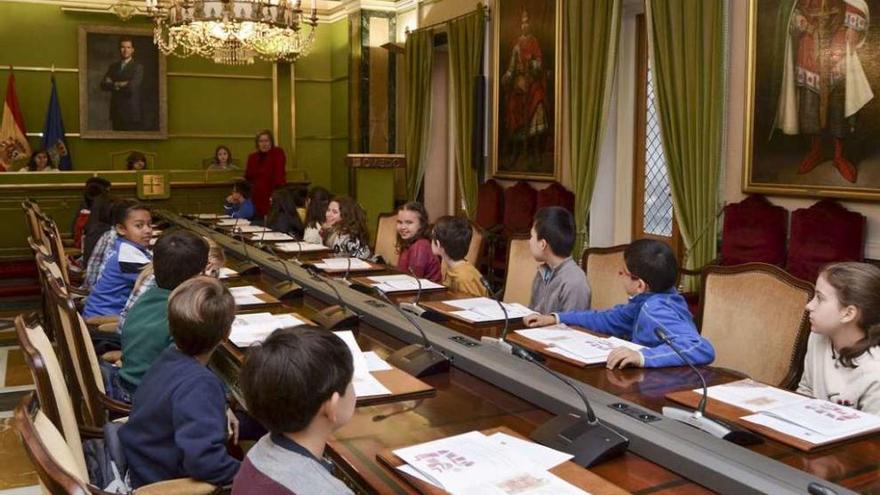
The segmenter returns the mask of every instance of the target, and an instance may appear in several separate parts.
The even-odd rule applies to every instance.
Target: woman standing
[[[256,211],[256,217],[262,219],[267,215],[270,209],[270,197],[276,188],[286,184],[286,175],[285,171],[286,155],[280,147],[276,147],[273,134],[268,130],[263,130],[258,133],[255,140],[257,151],[248,156],[245,178],[252,184],[252,198]]]

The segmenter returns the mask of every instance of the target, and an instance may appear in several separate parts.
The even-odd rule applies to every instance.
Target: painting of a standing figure
[[[495,176],[552,180],[557,175],[557,118],[558,38],[556,1],[502,0],[497,5],[496,53],[495,128],[494,170]]]
[[[841,197],[869,197],[880,193],[880,147],[876,138],[880,123],[880,111],[874,93],[880,82],[880,68],[877,61],[880,38],[876,16],[880,6],[878,0],[750,0],[750,34],[754,49],[751,55],[752,78],[749,82],[748,102],[753,106],[746,132],[751,149],[747,151],[744,184],[746,191]]]

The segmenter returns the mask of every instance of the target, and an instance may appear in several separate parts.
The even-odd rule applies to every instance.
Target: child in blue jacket
[[[225,199],[224,206],[225,212],[232,218],[236,218],[252,220],[255,214],[255,209],[251,197],[252,186],[247,180],[239,179],[233,183],[233,188],[231,194]]]
[[[643,367],[681,366],[685,364],[675,351],[655,334],[655,329],[661,329],[680,352],[686,356],[696,365],[710,364],[714,359],[715,353],[710,342],[699,335],[686,303],[675,287],[678,269],[674,254],[668,245],[657,240],[642,239],[631,243],[624,252],[625,267],[619,272],[630,298],[629,302],[604,311],[575,311],[524,317],[526,326],[535,327],[562,323],[581,326],[593,331],[626,339],[646,347],[640,351],[619,347],[610,352],[607,362],[607,368],[632,366]]]

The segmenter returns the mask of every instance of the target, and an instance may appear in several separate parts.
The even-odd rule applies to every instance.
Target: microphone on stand
[[[292,298],[301,294],[302,292],[302,287],[294,282],[285,261],[277,254],[271,245],[267,244],[265,247],[275,258],[270,260],[280,262],[286,275],[286,280],[283,280],[275,284],[267,290],[268,293],[280,300]]]
[[[423,286],[420,278],[416,276],[412,267],[409,267],[409,274],[416,280],[417,286],[417,291],[415,299],[413,302],[402,302],[398,305],[400,309],[434,322],[440,322],[444,321],[448,318],[440,312],[425,308],[419,305],[420,299],[423,292]]]
[[[311,318],[315,323],[324,328],[330,330],[346,327],[357,329],[359,315],[346,307],[340,294],[335,286],[313,265],[302,265],[314,279],[321,282],[328,286],[335,295],[337,301],[337,305],[331,305],[315,313]]]
[[[249,275],[258,274],[260,271],[260,267],[251,258],[247,248],[247,241],[241,240],[243,247],[243,252],[245,259],[229,267],[242,275]],[[241,218],[236,216],[234,220],[232,229],[233,237],[235,233],[240,219]]]
[[[532,354],[519,347],[514,347],[513,355],[533,364],[564,383],[574,390],[585,406],[586,418],[573,413],[557,417],[541,425],[530,435],[531,439],[541,444],[574,455],[573,461],[584,467],[589,467],[622,454],[627,450],[629,440],[614,430],[602,424],[596,416],[586,396],[568,379],[558,374],[542,363],[534,359]]]
[[[670,347],[679,357],[698,377],[701,383],[703,391],[700,401],[696,410],[692,412],[681,408],[667,406],[662,408],[662,412],[665,417],[679,421],[706,432],[716,437],[741,445],[751,445],[763,443],[763,438],[748,430],[743,429],[711,419],[705,416],[705,411],[708,395],[708,388],[704,376],[678,348],[660,326],[654,329],[655,335],[664,343]]]
[[[414,316],[405,311],[391,300],[386,293],[377,287],[373,287],[374,291],[380,298],[398,311],[420,334],[422,338],[422,344],[412,344],[405,346],[389,355],[386,361],[390,364],[416,377],[427,376],[448,371],[450,367],[450,359],[434,349],[425,332],[416,321]]]
[[[262,229],[259,241],[256,242],[255,245],[258,249],[262,249],[266,247],[265,240],[265,236],[268,229],[266,225],[267,221],[267,215],[264,215],[263,221],[261,227]]]

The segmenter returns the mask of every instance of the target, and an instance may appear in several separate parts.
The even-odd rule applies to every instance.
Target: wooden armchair
[[[379,214],[376,235],[374,250],[374,254],[382,257],[387,265],[396,267],[399,256],[396,247],[397,232],[396,228],[397,212]]]
[[[623,254],[628,245],[618,245],[604,248],[587,248],[582,255],[581,265],[586,274],[591,293],[590,309],[599,310],[608,309],[620,304],[628,303],[628,296],[620,279],[620,271],[625,265]]]
[[[529,246],[529,236],[517,236],[509,239],[507,250],[507,262],[503,301],[509,303],[519,303],[529,307],[531,302],[531,288],[539,265],[532,255]]]
[[[34,398],[34,394],[24,397],[15,412],[15,426],[27,454],[36,471],[41,483],[49,493],[56,494],[81,495],[98,494],[103,495],[108,493],[89,483],[88,475],[84,464],[79,463],[78,458],[83,457],[82,445],[73,448]],[[223,488],[190,479],[177,479],[150,484],[134,490],[134,495],[206,495],[225,492]]]
[[[755,380],[788,389],[795,388],[802,372],[809,327],[805,306],[812,297],[814,289],[812,285],[796,278],[776,266],[762,263],[750,263],[736,266],[708,266],[704,268],[699,317],[702,335],[712,343],[716,351],[715,365],[736,370],[747,374]]]

